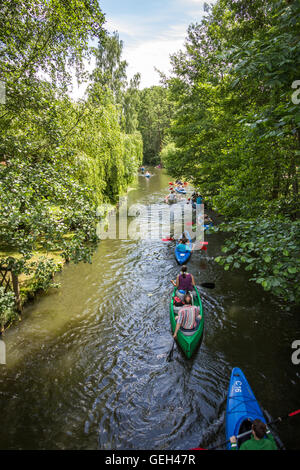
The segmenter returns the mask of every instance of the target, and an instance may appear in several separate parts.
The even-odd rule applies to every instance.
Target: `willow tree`
[[[5,104],[0,105],[0,129],[1,133],[0,152],[0,263],[19,273],[34,275],[35,288],[45,288],[51,281],[51,272],[55,269],[54,262],[46,255],[55,253],[75,262],[90,260],[97,243],[96,229],[97,223],[96,211],[97,203],[105,198],[114,200],[118,191],[125,188],[134,171],[128,176],[126,166],[130,155],[125,155],[126,142],[120,127],[120,113],[112,101],[109,91],[101,92],[101,100],[94,107],[90,99],[75,103],[69,98],[69,90],[75,74],[80,81],[86,77],[85,64],[93,52],[90,46],[91,42],[104,41],[106,37],[103,27],[104,19],[97,0],[26,0],[13,2],[3,0],[0,9],[0,80],[5,83],[6,93]],[[131,167],[137,168],[139,156],[137,152]],[[85,143],[79,135],[87,137]]]

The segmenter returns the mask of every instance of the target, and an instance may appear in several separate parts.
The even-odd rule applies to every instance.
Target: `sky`
[[[99,0],[99,5],[106,18],[105,29],[111,32],[118,31],[120,38],[124,42],[123,57],[128,63],[127,73],[129,80],[137,72],[141,73],[141,88],[159,84],[159,74],[155,71],[154,67],[169,75],[170,67],[169,56],[183,47],[187,29],[190,23],[200,22],[205,13],[203,7],[205,0]],[[82,86],[79,91],[75,85],[74,94],[77,98],[85,92]],[[214,3],[214,0],[207,0],[207,3]]]
[[[124,42],[124,52],[123,56],[129,65],[127,70],[129,78],[139,71],[142,75],[141,88],[159,84],[159,75],[155,72],[154,67],[168,74],[170,67],[169,55],[181,49],[183,45],[188,25],[193,22],[199,22],[205,13],[203,7],[205,0],[99,0],[100,7],[105,15],[107,22],[104,27],[110,32],[117,31]]]

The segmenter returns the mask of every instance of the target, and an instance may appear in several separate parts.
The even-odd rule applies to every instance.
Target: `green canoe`
[[[190,336],[185,336],[179,329],[177,336],[177,341],[187,358],[191,358],[199,343],[201,339],[203,333],[204,325],[204,317],[203,313],[202,304],[199,293],[195,286],[195,290],[197,294],[197,298],[194,301],[194,305],[199,306],[200,308],[200,314],[202,319],[198,328],[194,335]],[[170,318],[172,330],[173,334],[174,333],[176,325],[175,317],[173,307],[173,299],[176,293],[177,288],[174,288],[170,305]]]

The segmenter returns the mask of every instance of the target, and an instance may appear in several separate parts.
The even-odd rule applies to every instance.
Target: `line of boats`
[[[267,424],[263,414],[256,398],[243,372],[240,368],[236,367],[232,369],[227,398],[225,425],[226,439],[225,444],[227,450],[231,450],[231,445],[230,440],[231,436],[238,436],[236,447],[238,449],[242,444],[251,437],[252,429],[252,422],[256,419],[260,419],[263,423]],[[198,348],[201,342],[203,336],[205,320],[201,298],[196,285],[194,288],[196,295],[193,296],[193,305],[199,307],[199,312],[201,319],[197,329],[193,335],[186,336],[179,330],[177,334],[177,342],[186,357],[190,359]],[[188,231],[183,232],[188,240],[189,249],[186,253],[182,253],[177,250],[177,244],[175,250],[175,258],[180,265],[187,263],[192,254],[192,240]],[[174,298],[175,299],[177,295],[177,287],[175,287],[172,293],[170,304],[170,320],[172,332],[176,330],[176,317],[181,307],[176,307]]]
[[[238,449],[243,443],[251,437],[252,430],[252,423],[255,419],[259,419],[266,424],[266,421],[256,398],[243,372],[240,368],[236,367],[232,369],[227,398],[225,425],[226,439],[225,445],[227,450],[231,450],[231,445],[230,440],[231,436],[238,436],[236,448]],[[190,359],[198,348],[201,343],[203,337],[205,318],[201,298],[196,285],[194,288],[196,295],[193,296],[193,305],[199,307],[199,312],[201,319],[197,329],[193,335],[185,335],[179,328],[176,341],[185,356]],[[175,258],[179,265],[187,264],[192,254],[192,240],[188,230],[183,233],[188,241],[188,248],[185,253],[178,250],[178,243],[175,248]],[[174,300],[177,296],[177,287],[175,287],[172,293],[169,310],[170,310],[170,317],[171,329],[174,335],[176,327],[176,317],[181,307],[177,307]],[[204,224],[204,229],[207,230],[213,225],[212,220],[208,223]],[[187,194],[185,190],[175,188],[176,191],[182,194]],[[196,223],[203,223],[203,219],[199,218]]]
[[[256,398],[241,368],[235,367],[232,371],[229,384],[227,399],[225,424],[226,432],[226,441],[219,446],[215,446],[215,448],[225,445],[228,450],[232,449],[230,441],[231,436],[237,436],[237,440],[236,449],[238,449],[245,440],[249,440],[252,433],[252,424],[254,420],[258,419],[267,424],[265,418]],[[199,308],[201,319],[197,329],[193,335],[184,335],[180,328],[177,334],[177,343],[184,354],[188,359],[192,357],[200,344],[203,336],[204,328],[204,315],[202,301],[197,287],[194,286],[195,294],[193,297],[193,304]],[[183,233],[188,241],[188,248],[185,253],[178,250],[178,244],[176,244],[175,251],[175,258],[179,265],[186,264],[190,258],[192,253],[192,240],[188,230]],[[174,300],[177,295],[177,287],[175,287],[172,293],[169,310],[170,310],[170,321],[173,334],[176,328],[176,317],[181,307],[177,307]],[[176,184],[170,183],[170,192],[185,195],[186,194],[185,183]],[[204,229],[208,230],[213,224],[211,220],[204,224]],[[172,202],[165,199],[165,202],[174,203],[177,202],[177,198],[171,198]],[[204,223],[200,215],[197,217],[197,223]],[[197,208],[196,204],[193,200],[193,209]],[[203,246],[206,248],[207,242],[203,242]],[[202,450],[202,448],[192,449],[195,450]],[[289,416],[300,412],[299,410]],[[201,285],[206,287],[205,283]],[[163,241],[173,240],[167,239]]]

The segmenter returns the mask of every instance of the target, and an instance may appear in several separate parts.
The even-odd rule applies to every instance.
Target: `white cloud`
[[[166,31],[154,39],[148,40],[144,40],[134,45],[129,46],[124,48],[124,56],[129,65],[128,70],[128,74],[131,78],[135,73],[140,72],[142,76],[141,83],[141,88],[148,87],[154,85],[159,84],[159,76],[155,70],[155,68],[169,75],[170,69],[170,54],[177,52],[183,45],[186,33],[186,27],[183,25],[176,25],[171,27]]]
[[[116,19],[112,19],[108,18],[105,24],[106,29],[110,32],[118,31],[120,35],[125,35],[131,38],[137,39],[143,37],[151,35],[152,29],[155,23],[155,19],[145,19],[141,22],[140,17],[136,17],[133,15],[128,16],[123,15]]]
[[[128,16],[123,16],[113,20],[108,19],[106,26],[109,32],[119,31],[120,38],[124,40],[124,49],[123,56],[129,65],[127,70],[129,78],[138,72],[142,75],[141,84],[141,88],[148,87],[159,83],[159,75],[155,71],[155,67],[167,74],[170,68],[170,55],[182,48],[186,34],[187,24],[176,24],[166,25],[163,29],[158,22],[158,18],[142,18],[137,18],[133,15]]]
[[[167,74],[169,73],[170,65],[169,55],[174,52],[180,49],[182,45],[182,41],[177,39],[177,40],[167,41],[169,40],[161,41],[157,40],[149,41],[140,44],[135,48],[125,50],[124,56],[129,64],[128,71],[129,77],[132,77],[135,73],[140,72],[142,76],[141,81],[141,88],[148,87],[159,83],[159,76],[155,70],[155,67],[161,71]]]
[[[109,32],[118,31],[121,39],[124,43],[123,57],[128,63],[128,74],[129,80],[136,73],[141,73],[141,88],[159,84],[159,75],[155,71],[155,67],[168,75],[170,71],[170,54],[177,52],[183,47],[188,25],[192,22],[199,22],[205,13],[203,7],[205,0],[172,0],[174,8],[177,8],[176,18],[173,18],[172,11],[167,8],[158,15],[144,16],[140,16],[134,12],[125,14],[121,14],[113,17],[107,16],[105,27]],[[82,96],[83,86],[74,94],[77,96]],[[207,0],[207,3],[213,3],[217,0]],[[178,14],[182,10],[182,15]]]

